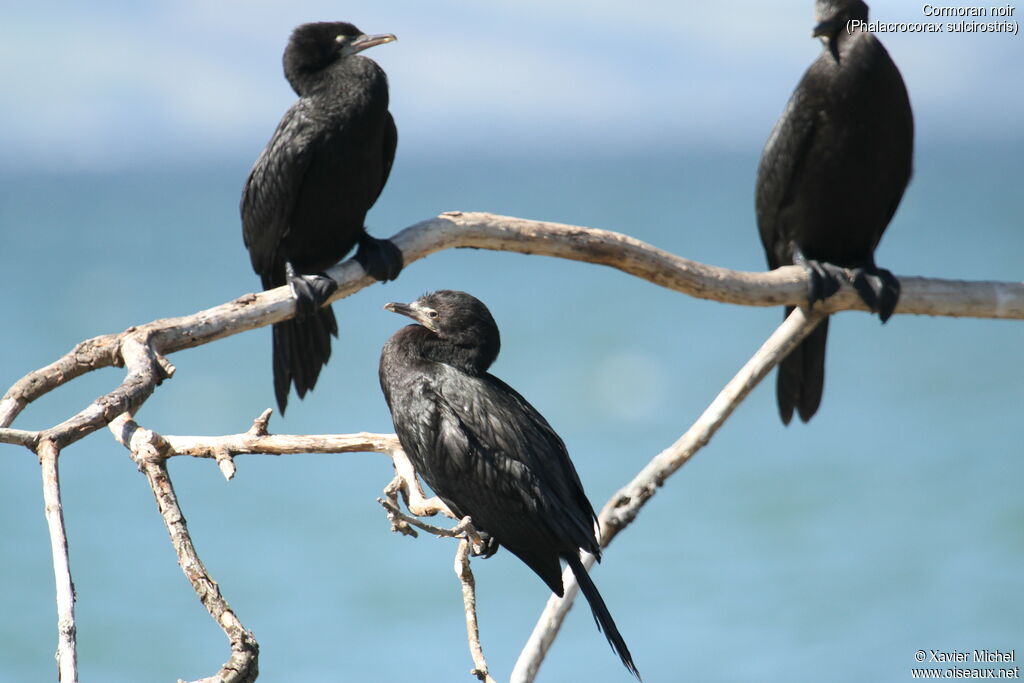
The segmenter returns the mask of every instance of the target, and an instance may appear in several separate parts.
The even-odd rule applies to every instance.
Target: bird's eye
[[[429,311],[428,316],[433,319],[437,319],[438,315],[437,311],[433,310]]]
[[[335,42],[339,44],[342,44],[346,42],[348,38],[344,35],[339,35],[335,37]]]

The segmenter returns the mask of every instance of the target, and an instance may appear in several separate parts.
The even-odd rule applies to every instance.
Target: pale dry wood
[[[470,567],[470,556],[471,542],[465,538],[459,541],[454,564],[455,572],[460,581],[463,596],[468,640],[471,655],[474,662],[474,668],[469,672],[479,680],[488,683],[496,683],[491,676],[480,644],[476,605],[475,579]]]
[[[378,502],[384,507],[393,532],[416,537],[414,527],[436,536],[459,539],[454,565],[454,570],[460,582],[463,598],[469,650],[474,663],[471,675],[486,683],[495,683],[489,672],[480,641],[476,604],[475,578],[470,567],[470,553],[479,554],[484,551],[484,544],[470,517],[464,517],[451,529],[428,524],[420,520],[417,516],[432,516],[439,513],[453,519],[457,518],[439,497],[426,498],[412,464],[403,450],[397,448],[393,454],[396,476],[384,490],[385,498],[379,498]],[[398,498],[401,493],[407,506],[414,516],[407,515],[400,510]]]
[[[391,239],[402,251],[407,265],[441,249],[465,247],[544,255],[610,266],[662,286],[697,297],[742,305],[769,306],[804,303],[808,279],[803,269],[791,265],[771,272],[742,272],[698,263],[669,253],[628,236],[604,230],[482,213],[449,212],[406,228]],[[133,338],[149,346],[155,354],[154,364],[161,378],[172,370],[164,355],[286,319],[294,313],[294,301],[287,286],[257,294],[247,294],[227,303],[188,316],[158,320],[115,334],[85,340],[55,362],[20,379],[0,400],[0,428],[9,427],[26,404],[89,370],[121,364],[125,338]],[[896,313],[911,314],[1024,319],[1024,283],[965,281],[901,277],[902,293]],[[137,384],[126,379],[119,388],[96,401],[74,418],[46,431],[62,447],[103,426],[124,410],[136,410],[155,383]],[[340,284],[331,301],[349,296],[374,282],[353,259],[327,271]],[[864,304],[846,284],[837,294],[816,308],[828,312],[849,309],[864,310]],[[25,435],[11,435],[0,429],[0,442],[21,443]]]
[[[189,534],[185,518],[178,503],[166,465],[171,449],[169,444],[158,434],[137,425],[129,413],[123,413],[110,423],[109,428],[117,440],[129,449],[133,460],[146,477],[156,499],[157,505],[175,550],[181,569],[207,611],[229,639],[232,655],[215,675],[194,683],[252,683],[258,677],[258,664],[259,646],[252,634],[244,627],[221,593],[218,585],[210,575],[199,557]]]
[[[462,518],[457,525],[451,528],[445,528],[427,524],[416,518],[403,513],[397,505],[397,497],[377,500],[386,510],[392,526],[392,530],[406,535],[417,536],[411,527],[415,527],[439,537],[454,538],[459,539],[454,564],[454,571],[460,582],[463,599],[469,650],[475,666],[469,674],[486,683],[496,683],[490,674],[480,641],[476,603],[476,589],[475,578],[470,567],[470,554],[479,554],[484,550],[484,545],[469,516]],[[455,518],[448,508],[442,502],[443,510],[423,508],[428,514],[443,513],[450,517]]]
[[[458,519],[441,499],[437,497],[427,498],[420,484],[415,470],[406,453],[399,446],[391,453],[395,471],[395,478],[384,491],[397,507],[397,493],[401,493],[410,512],[418,517],[431,516],[441,514],[452,519]],[[398,436],[394,436],[396,443]]]
[[[133,458],[150,482],[184,572],[203,603],[225,631],[232,645],[232,659],[214,676],[194,683],[212,683],[254,680],[258,645],[238,621],[200,561],[191,542],[164,463],[176,455],[229,460],[239,454],[268,454],[376,452],[391,455],[397,475],[384,491],[388,499],[378,499],[387,512],[393,530],[414,535],[413,526],[438,536],[460,539],[454,567],[462,588],[470,653],[474,662],[473,675],[482,681],[492,683],[479,639],[476,610],[475,581],[469,563],[469,550],[481,551],[483,544],[468,516],[450,529],[431,525],[403,513],[398,506],[398,494],[403,496],[411,512],[418,516],[430,516],[440,513],[456,519],[440,499],[426,497],[411,464],[394,434],[275,435],[267,431],[272,410],[268,409],[259,416],[245,433],[222,436],[164,436],[138,426],[127,412],[110,423],[110,428],[119,442],[129,448]]]
[[[395,452],[402,450],[395,434],[377,434],[365,432],[355,434],[287,435],[270,434],[267,429],[272,410],[268,409],[255,419],[251,428],[244,433],[224,436],[183,436],[167,435],[163,437],[172,449],[170,455],[182,455],[215,459],[225,478],[230,479],[235,475],[234,455],[245,454],[286,455],[290,454],[376,452],[394,456]]]
[[[801,341],[825,318],[820,311],[809,312],[797,307],[727,384],[687,431],[673,444],[655,457],[625,486],[615,493],[603,507],[599,516],[601,547],[607,547],[617,534],[630,524],[665,481],[706,445],[735,409],[758,383]],[[517,661],[509,683],[529,683],[533,681],[575,598],[578,586],[571,570],[567,569],[563,572],[564,597],[550,597]],[[594,556],[585,553],[583,557],[584,566],[589,570],[594,564]]]
[[[61,500],[58,463],[60,452],[55,441],[43,440],[39,445],[37,451],[41,467],[45,517],[49,531],[54,572],[57,609],[58,643],[56,655],[60,683],[78,683],[77,661],[76,626],[74,610],[75,594],[70,568],[68,546]]]
[[[231,302],[184,317],[164,319],[81,342],[56,361],[21,378],[0,399],[0,442],[21,445],[35,451],[44,443],[59,451],[124,414],[136,411],[160,383],[175,371],[164,355],[286,319],[294,314],[294,301],[287,286],[257,294],[247,294]],[[407,228],[393,238],[408,265],[440,249],[466,247],[544,255],[610,266],[662,286],[697,297],[742,305],[766,306],[803,304],[808,284],[804,270],[791,266],[767,273],[749,273],[700,264],[657,249],[634,238],[604,230],[478,213],[450,212]],[[1024,283],[962,281],[901,277],[902,295],[896,313],[1024,319]],[[32,401],[88,371],[113,365],[129,368],[120,385],[62,423],[40,430],[7,429],[20,412]],[[647,483],[637,481],[601,512],[607,534],[616,524],[627,525],[642,504],[665,479],[656,476]],[[340,285],[332,300],[346,297],[375,282],[351,259],[328,272]],[[848,284],[826,302],[816,305],[816,313],[865,308]],[[234,473],[231,443],[223,443],[209,451],[227,477]],[[150,483],[159,483],[156,470]],[[655,460],[677,448],[679,442]],[[415,482],[415,475],[402,477]],[[399,489],[409,495],[408,486]]]
[[[80,343],[68,354],[49,366],[28,375],[15,384],[0,403],[0,425],[7,426],[28,402],[88,371],[111,365],[125,366],[128,370],[122,383],[112,391],[98,398],[77,414],[50,428],[33,432],[29,431],[0,429],[0,443],[38,443],[44,440],[52,440],[61,449],[103,427],[120,414],[136,411],[162,381],[173,374],[173,366],[151,347],[148,333],[133,327],[118,335],[109,335]],[[65,365],[67,372],[52,370]]]

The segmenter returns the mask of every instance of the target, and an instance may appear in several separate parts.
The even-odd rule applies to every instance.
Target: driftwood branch
[[[454,564],[454,570],[461,584],[464,603],[467,633],[470,651],[475,667],[469,672],[479,680],[488,683],[495,683],[489,672],[479,639],[476,604],[475,579],[470,567],[470,561],[471,541],[465,538],[459,541]]]
[[[630,482],[611,497],[599,514],[601,547],[607,547],[618,533],[634,521],[643,506],[651,499],[666,480],[708,443],[721,426],[753,388],[815,328],[825,316],[820,311],[809,312],[797,307],[727,384],[695,422],[676,442],[652,459]],[[529,683],[533,681],[578,592],[578,587],[571,569],[563,572],[564,597],[551,595],[514,667],[509,683]],[[596,559],[587,553],[582,559],[585,566],[589,571]]]
[[[133,424],[130,417],[174,370],[166,355],[286,319],[294,315],[294,300],[288,287],[246,295],[227,303],[184,317],[163,319],[84,341],[54,362],[21,378],[0,399],[0,442],[23,446],[40,456],[57,579],[60,639],[57,650],[64,682],[75,680],[73,596],[60,508],[56,461],[63,448],[109,424],[131,449],[150,482],[187,576],[232,643],[233,657],[213,680],[245,681],[255,679],[257,645],[231,611],[196,556],[175,499],[164,460],[174,454],[214,458],[228,479],[235,473],[233,456],[240,453],[284,453],[373,451],[390,453],[396,465],[396,479],[388,489],[395,508],[400,493],[414,515],[447,512],[440,500],[426,498],[393,435],[336,435],[332,437],[286,437],[266,434],[266,413],[245,434],[209,439],[158,436]],[[442,249],[464,247],[544,255],[610,266],[663,287],[704,299],[750,306],[802,305],[806,298],[807,276],[801,268],[789,266],[770,272],[741,272],[698,263],[669,253],[625,235],[603,230],[479,213],[450,212],[406,228],[392,238],[409,264]],[[735,405],[795,342],[821,314],[866,307],[847,284],[837,294],[815,308],[810,320],[789,320],[763,348],[778,341],[781,351],[751,361],[686,435],[660,455],[602,509],[602,542],[606,544],[630,521],[663,481],[708,441]],[[991,318],[1024,319],[1024,283],[965,281],[900,276],[902,292],[896,313]],[[87,372],[112,365],[127,368],[122,383],[61,423],[41,430],[13,429],[11,425],[27,404]],[[328,274],[340,284],[332,300],[347,297],[374,282],[353,259],[332,268]],[[350,439],[342,451],[333,443],[315,444],[294,440],[343,438]],[[553,616],[547,639],[548,645],[562,618]],[[542,645],[532,671],[533,676],[547,646]],[[411,532],[410,524],[396,517],[398,523]]]
[[[552,256],[610,266],[658,285],[704,299],[751,306],[801,305],[806,299],[807,277],[802,268],[790,266],[767,272],[743,272],[702,264],[666,252],[629,236],[603,230],[480,213],[449,212],[409,227],[392,237],[408,265],[442,249],[466,247]],[[128,343],[147,348],[153,368],[141,375],[130,373],[122,384],[64,423],[35,434],[0,429],[0,442],[23,444],[51,437],[61,448],[103,426],[122,412],[136,410],[160,380],[174,372],[165,355],[289,318],[294,314],[294,300],[287,286],[256,294],[247,294],[232,301],[185,317],[162,319],[82,342],[57,361],[22,378],[0,400],[0,428],[8,427],[28,403],[87,371],[125,363]],[[1024,283],[969,281],[900,277],[902,291],[897,313],[908,314],[1024,319]],[[340,285],[331,300],[347,297],[374,282],[353,259],[327,271]],[[822,311],[867,310],[852,288],[845,284],[838,293],[817,308]]]
[[[275,435],[268,432],[268,423],[272,411],[268,409],[255,419],[250,429],[243,433],[223,436],[164,436],[140,427],[126,412],[109,424],[115,438],[127,447],[152,488],[183,570],[203,604],[228,636],[232,649],[232,656],[216,675],[193,683],[241,683],[254,681],[258,672],[258,644],[237,618],[203,565],[191,541],[165,465],[168,459],[177,455],[215,459],[227,479],[236,474],[232,458],[239,454],[268,454],[376,452],[391,455],[397,476],[385,489],[385,498],[379,499],[395,531],[415,536],[414,527],[440,537],[457,538],[460,542],[456,553],[455,570],[462,587],[470,652],[474,662],[472,674],[482,681],[492,683],[479,639],[476,611],[475,582],[469,563],[470,550],[479,552],[484,546],[468,516],[451,528],[430,525],[402,512],[398,504],[399,494],[405,499],[408,508],[415,516],[432,516],[439,513],[457,519],[439,498],[426,498],[413,467],[394,434]]]
[[[180,436],[168,435],[163,437],[170,447],[168,457],[179,455],[215,459],[225,478],[230,479],[235,475],[234,455],[242,454],[263,454],[272,455],[377,452],[393,456],[401,450],[396,435],[371,433],[312,435],[287,435],[269,434],[267,427],[272,410],[268,409],[255,419],[249,430],[243,433],[216,437],[208,436]]]
[[[189,534],[185,518],[178,503],[165,462],[170,454],[170,445],[158,434],[138,426],[129,413],[122,413],[109,426],[116,439],[129,449],[133,460],[146,477],[156,499],[158,509],[163,519],[178,558],[178,562],[201,602],[229,639],[232,655],[216,674],[194,683],[252,683],[258,677],[258,660],[259,646],[253,635],[244,627],[221,593],[218,585],[210,575],[199,557]]]
[[[74,612],[75,592],[70,571],[68,547],[61,500],[58,465],[60,450],[52,440],[43,440],[38,447],[38,455],[41,467],[45,513],[50,536],[55,582],[58,622],[58,644],[56,654],[59,680],[63,683],[78,683],[77,663],[76,628]]]
[[[476,605],[475,579],[470,566],[470,553],[482,553],[484,545],[469,517],[463,517],[455,527],[447,528],[427,524],[402,512],[398,503],[398,495],[402,494],[410,511],[417,516],[432,516],[439,513],[453,519],[458,519],[439,498],[426,498],[419,484],[415,470],[403,450],[399,449],[394,454],[396,477],[385,489],[385,497],[377,500],[385,509],[393,531],[404,535],[417,536],[414,527],[436,536],[459,539],[454,564],[455,573],[460,582],[463,599],[469,649],[475,667],[469,672],[479,680],[488,683],[495,683],[489,672],[480,641]]]

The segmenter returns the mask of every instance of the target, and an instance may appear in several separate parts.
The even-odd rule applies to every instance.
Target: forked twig
[[[464,537],[459,543],[455,558],[454,567],[455,572],[461,583],[464,605],[468,640],[470,652],[474,662],[474,668],[469,672],[478,679],[487,683],[495,683],[489,672],[487,664],[480,644],[476,605],[475,579],[470,567],[470,559],[471,541]]]
[[[439,537],[460,539],[455,557],[454,570],[460,582],[464,605],[469,650],[474,663],[471,675],[486,683],[495,683],[489,672],[480,641],[476,605],[475,579],[470,566],[470,553],[480,554],[484,548],[484,543],[475,528],[470,517],[463,517],[452,529],[427,524],[401,511],[397,497],[400,491],[406,499],[410,511],[419,516],[430,516],[439,513],[453,519],[457,519],[448,507],[438,498],[426,499],[411,463],[403,451],[399,451],[396,466],[396,476],[385,489],[385,497],[377,500],[385,509],[393,531],[407,535],[416,536],[415,527]]]
[[[166,465],[171,449],[170,445],[156,432],[139,427],[128,413],[124,413],[108,425],[116,439],[128,448],[134,461],[146,477],[156,499],[157,506],[169,534],[183,572],[207,611],[228,637],[232,654],[215,676],[194,683],[252,683],[258,677],[258,664],[259,646],[253,635],[244,627],[233,611],[199,557],[189,534],[184,516],[178,503]]]

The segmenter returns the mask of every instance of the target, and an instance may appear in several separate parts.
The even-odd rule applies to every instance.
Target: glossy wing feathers
[[[306,100],[300,99],[284,115],[268,144],[255,163],[246,182],[240,206],[243,226],[243,236],[254,270],[264,276],[270,276],[274,281],[270,284],[277,286],[283,284],[283,263],[276,262],[280,257],[278,247],[288,230],[290,219],[312,157],[317,130],[311,117]]]
[[[755,207],[761,240],[771,269],[793,264],[788,243],[793,236],[788,234],[781,214],[795,199],[807,158],[814,144],[817,127],[815,117],[810,114],[799,89],[790,101],[769,137],[758,170],[755,197]]]
[[[447,478],[458,481],[462,475],[474,482],[476,491],[467,493],[471,498],[481,494],[491,500],[500,499],[501,505],[488,504],[487,509],[511,511],[510,517],[529,520],[534,532],[551,537],[554,550],[583,547],[589,551],[596,551],[593,528],[595,516],[562,441],[542,416],[521,396],[502,381],[489,375],[473,379],[452,371],[440,385],[437,397],[440,427],[438,438],[441,452],[449,454]],[[516,529],[512,538],[496,529],[487,529],[512,551],[515,537],[525,530]],[[515,519],[502,519],[501,525],[519,525]],[[459,386],[469,380],[475,387]]]

